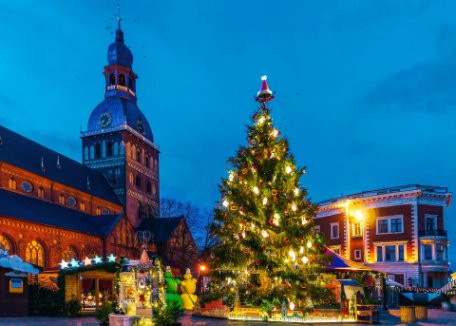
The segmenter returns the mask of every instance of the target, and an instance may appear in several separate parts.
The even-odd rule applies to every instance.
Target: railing
[[[420,237],[425,236],[441,236],[446,237],[447,235],[447,231],[445,230],[420,230],[418,233],[418,234]]]

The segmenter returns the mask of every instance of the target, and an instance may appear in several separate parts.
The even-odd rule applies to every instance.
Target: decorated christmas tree
[[[212,278],[211,291],[219,292],[228,304],[250,304],[259,306],[267,301],[279,303],[279,308],[285,301],[289,308],[302,309],[318,303],[327,303],[332,294],[321,285],[320,273],[327,260],[321,236],[314,228],[313,222],[316,206],[311,204],[307,198],[307,191],[300,186],[300,178],[307,170],[297,166],[293,156],[289,150],[288,142],[274,126],[268,105],[274,97],[264,75],[261,88],[256,97],[259,106],[252,118],[253,124],[248,126],[247,145],[239,148],[236,155],[228,160],[229,166],[228,177],[223,179],[219,187],[222,197],[220,205],[215,210],[214,232],[221,244],[213,250],[211,257]]]

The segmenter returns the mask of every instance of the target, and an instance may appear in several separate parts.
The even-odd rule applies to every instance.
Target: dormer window
[[[122,86],[125,86],[125,76],[122,74],[119,75],[119,80],[118,84]]]

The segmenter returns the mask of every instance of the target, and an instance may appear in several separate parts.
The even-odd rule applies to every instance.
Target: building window
[[[109,215],[110,212],[108,208],[107,210],[106,208],[102,210],[102,215]]]
[[[113,145],[113,154],[114,156],[118,156],[119,154],[119,144],[118,142],[114,142]]]
[[[18,189],[17,188],[17,183],[15,179],[14,178],[10,178],[9,181],[8,185],[9,189],[14,190]]]
[[[133,173],[130,173],[129,176],[129,180],[130,184],[134,184],[135,179]]]
[[[40,243],[35,240],[33,240],[33,241],[27,244],[25,258],[26,261],[35,265],[44,267],[45,259],[45,252],[43,247]]]
[[[362,222],[356,222],[352,224],[352,236],[355,237],[360,237],[362,236],[361,223]]]
[[[151,193],[152,189],[150,181],[147,181],[146,186],[146,191],[149,195]]]
[[[433,258],[432,252],[433,246],[431,245],[424,245],[423,247],[424,255],[424,259],[427,260],[432,260]]]
[[[125,86],[125,76],[122,74],[121,74],[117,77],[119,77],[119,81],[118,84],[122,86]]]
[[[425,215],[425,230],[437,230],[437,216],[433,215]]]
[[[102,208],[98,207],[96,209],[96,215],[101,215],[101,209]]]
[[[405,285],[405,283],[404,274],[395,274],[394,277],[394,281],[403,285]]]
[[[91,145],[90,148],[90,159],[94,159],[95,155],[95,150],[94,145]]]
[[[40,198],[44,199],[45,195],[45,193],[43,187],[39,187],[38,190],[37,194],[39,198]]]
[[[62,194],[60,194],[59,197],[59,204],[64,205],[65,205],[65,196]]]
[[[70,196],[69,198],[68,196],[68,203],[71,207],[75,207],[77,203],[76,199],[74,197]]]
[[[150,166],[150,159],[147,155],[145,158],[145,165],[148,169]]]
[[[12,243],[9,239],[9,238],[4,235],[0,234],[0,247],[1,247],[5,250],[9,252],[9,254],[12,254],[12,247],[13,249]]]
[[[441,244],[437,244],[436,247],[436,260],[441,261],[447,260],[445,258],[445,246]]]
[[[78,260],[79,257],[78,256],[75,249],[73,247],[69,246],[68,245],[62,255],[62,259],[67,260],[65,261],[69,261],[72,259]]]
[[[95,159],[99,159],[101,156],[101,144],[97,143],[99,144],[95,144]]]
[[[89,158],[89,149],[86,145],[84,148],[84,160],[88,160]]]
[[[81,211],[85,211],[86,209],[85,202],[81,201],[79,207],[80,205],[80,209]]]
[[[116,168],[115,171],[115,175],[120,175],[120,168]]]
[[[112,157],[113,155],[113,144],[112,142],[108,142],[106,145],[106,156],[108,157]]]
[[[137,188],[141,188],[141,178],[138,174],[135,179],[135,184]]]
[[[331,223],[330,226],[331,233],[330,234],[331,239],[339,239],[339,223]]]
[[[136,158],[137,162],[141,163],[142,162],[142,158],[141,151],[139,148],[136,153]]]
[[[354,256],[355,260],[361,260],[361,250],[357,250],[359,249],[355,250],[354,251]]]
[[[403,217],[401,216],[394,216],[392,217],[382,217],[378,219],[377,220],[377,234],[385,234],[398,233],[402,233],[403,231]]]
[[[404,244],[400,244],[398,245],[378,245],[377,248],[377,262],[400,262],[404,261],[405,257],[405,246]]]
[[[111,85],[115,85],[115,74],[113,73],[111,73],[109,77],[110,86]]]

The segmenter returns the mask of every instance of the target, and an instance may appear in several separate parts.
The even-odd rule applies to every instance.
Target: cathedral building
[[[68,261],[73,258],[79,261],[90,260],[97,256],[104,258],[112,253],[118,257],[138,258],[139,254],[135,233],[138,229],[144,230],[144,222],[152,218],[157,218],[159,213],[159,149],[155,143],[151,128],[146,118],[137,105],[136,84],[137,76],[133,69],[133,55],[124,42],[124,36],[119,24],[114,42],[109,45],[104,73],[106,83],[103,101],[94,108],[88,120],[87,130],[81,133],[82,145],[82,164],[35,142],[0,125],[0,246],[47,271],[57,270],[62,259]],[[188,227],[177,218],[175,225],[169,233],[169,237],[178,237],[180,232],[188,233]],[[158,219],[152,224],[157,230],[149,230],[154,234],[160,228],[161,220],[169,224],[166,219]],[[183,231],[176,231],[178,225],[184,225]],[[195,256],[197,251],[190,233]]]

